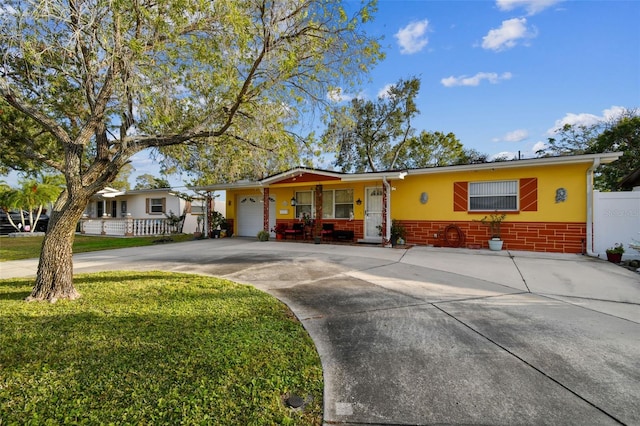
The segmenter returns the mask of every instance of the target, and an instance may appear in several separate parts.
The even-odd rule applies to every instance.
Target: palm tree
[[[28,210],[28,229],[25,221],[24,213],[20,215],[22,228],[24,231],[34,232],[43,210],[44,206],[56,200],[62,191],[62,180],[60,176],[48,175],[42,175],[39,179],[35,178],[24,178],[19,181],[20,188],[16,189],[11,189],[4,193],[4,204],[9,208],[16,208],[21,211]],[[6,214],[13,228],[20,229],[12,220],[11,215]]]

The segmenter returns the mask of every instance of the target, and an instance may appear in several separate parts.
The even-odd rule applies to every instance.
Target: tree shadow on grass
[[[21,279],[10,279],[0,280],[0,300],[19,300],[24,299],[30,295],[34,283],[33,279],[19,278]]]

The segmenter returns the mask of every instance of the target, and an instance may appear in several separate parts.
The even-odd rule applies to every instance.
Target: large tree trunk
[[[50,217],[49,227],[44,239],[40,256],[36,280],[33,290],[27,301],[47,301],[54,303],[59,299],[76,299],[80,297],[73,284],[73,268],[72,249],[77,224],[89,199],[70,199],[62,209],[55,208]]]

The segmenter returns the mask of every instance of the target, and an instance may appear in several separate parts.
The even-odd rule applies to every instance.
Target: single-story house
[[[177,193],[168,188],[133,190],[122,191],[107,187],[93,196],[85,211],[80,224],[80,231],[87,234],[120,235],[154,235],[175,231],[164,227],[169,216],[174,215],[179,217],[185,212],[185,219],[182,228],[182,233],[195,233],[198,227],[202,232],[204,228],[204,215],[206,210],[204,198],[195,198],[192,202],[179,197]],[[215,210],[224,209],[224,205],[216,205]]]
[[[208,191],[226,191],[227,221],[237,236],[255,236],[261,230],[272,231],[277,223],[290,228],[307,215],[315,220],[314,229],[321,229],[319,224],[329,223],[338,234],[359,242],[388,243],[393,219],[406,228],[406,243],[421,245],[444,245],[446,232],[450,230],[464,238],[464,246],[487,248],[490,230],[480,220],[491,214],[506,214],[501,231],[505,249],[565,253],[589,253],[593,246],[593,177],[597,166],[615,161],[622,153],[603,153],[518,160],[476,164],[365,173],[345,173],[300,167],[256,181],[241,181],[193,188]]]

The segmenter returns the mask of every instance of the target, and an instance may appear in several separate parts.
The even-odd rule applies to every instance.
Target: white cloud
[[[533,153],[535,153],[539,151],[544,150],[548,147],[547,146],[546,142],[540,141],[539,141],[533,145],[532,149]]]
[[[510,11],[520,7],[525,8],[529,15],[533,15],[556,4],[564,0],[496,0],[496,4],[498,8],[502,11]]]
[[[387,84],[381,89],[379,91],[377,95],[378,98],[388,98],[389,96],[389,91],[393,86],[394,88],[394,84]]]
[[[518,158],[518,153],[516,152],[503,151],[489,156],[489,161],[492,161],[498,159],[505,159],[510,160]]]
[[[425,34],[426,34],[428,27],[428,20],[424,20],[410,23],[405,27],[400,29],[394,36],[397,40],[401,48],[401,54],[411,54],[416,53],[423,49],[428,43],[428,39]]]
[[[507,142],[520,142],[528,138],[529,134],[527,130],[523,129],[519,129],[513,131],[506,134],[501,138],[499,140]]]
[[[625,113],[626,109],[625,107],[619,106],[612,106],[611,108],[603,110],[603,118],[606,122],[607,121],[619,118],[619,117]]]
[[[535,31],[527,29],[527,22],[526,18],[514,18],[502,22],[501,28],[495,29],[491,29],[485,37],[483,37],[482,46],[484,49],[488,49],[496,51],[502,51],[516,46],[519,40],[524,40],[532,38],[536,36]]]
[[[510,72],[506,72],[500,75],[496,73],[492,73],[480,72],[475,75],[470,77],[466,76],[460,76],[456,77],[452,76],[445,78],[441,79],[441,83],[446,87],[463,86],[477,86],[484,80],[488,80],[491,84],[495,84],[502,80],[507,80],[511,79],[512,75]]]
[[[355,97],[353,95],[349,94],[343,92],[342,88],[336,88],[329,91],[326,96],[328,100],[338,103],[351,100]]]
[[[625,108],[621,106],[613,106],[602,111],[602,115],[598,116],[590,113],[567,113],[563,118],[556,121],[553,127],[547,130],[547,135],[552,136],[556,134],[558,130],[562,128],[566,125],[577,126],[591,126],[603,121],[609,121],[619,117],[624,113]]]

